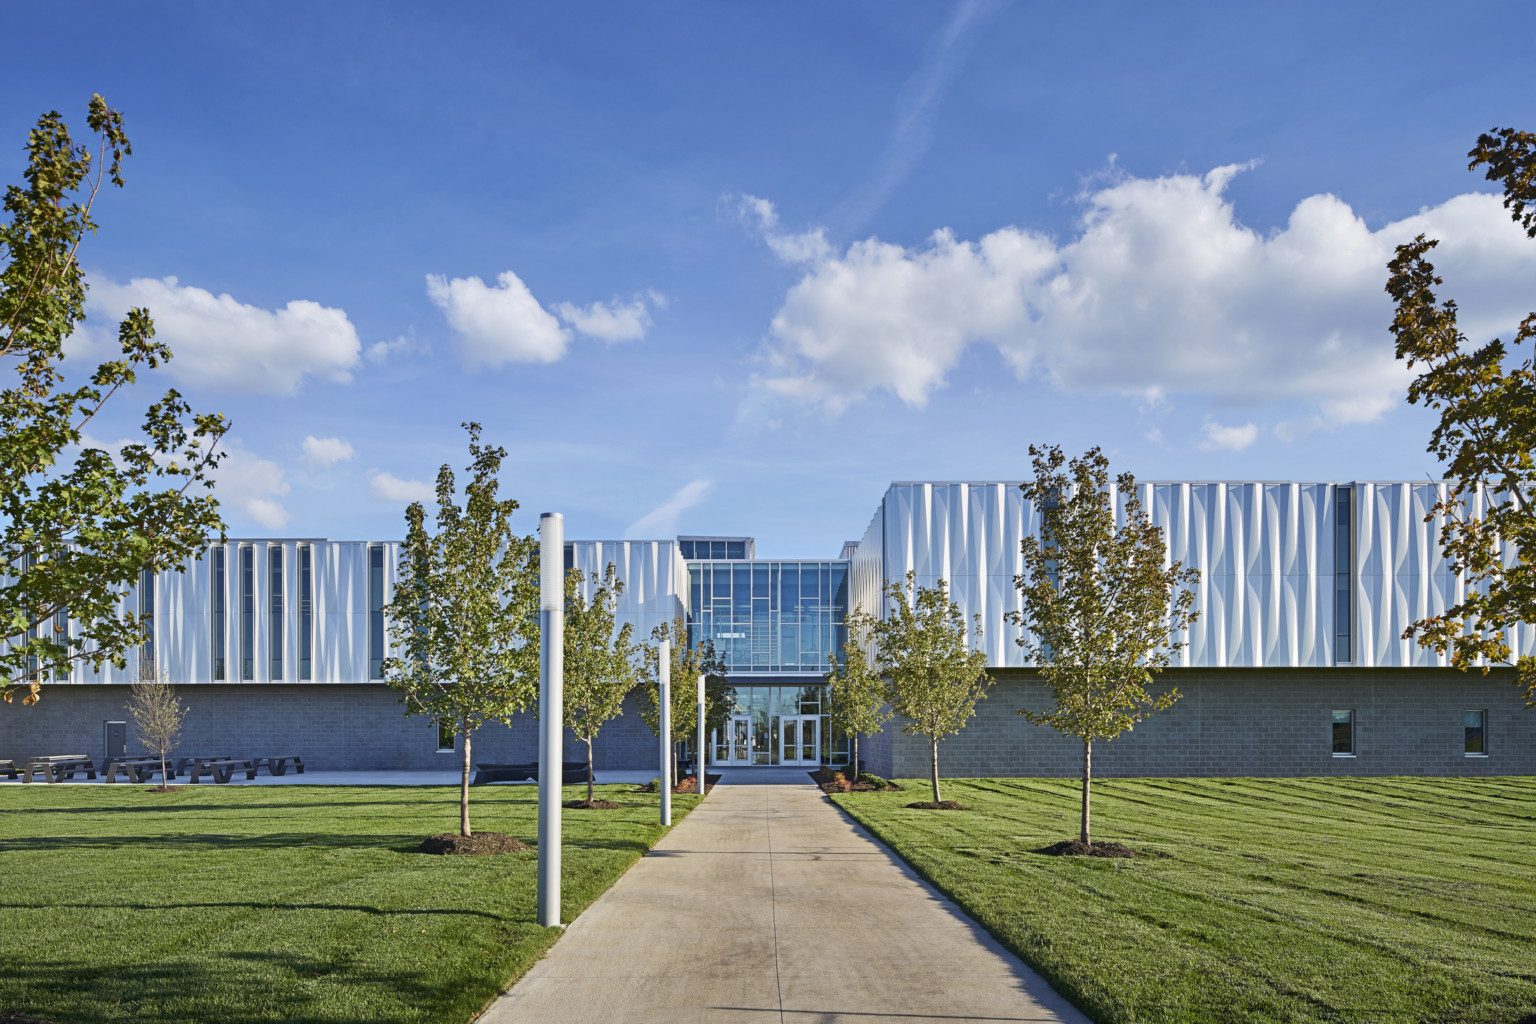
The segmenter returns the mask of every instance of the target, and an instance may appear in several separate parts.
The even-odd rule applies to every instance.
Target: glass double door
[[[820,717],[813,715],[782,716],[779,723],[780,741],[780,764],[813,766],[820,763]]]
[[[715,733],[715,764],[724,766],[769,765],[818,765],[820,761],[820,717],[816,715],[797,715],[775,716],[776,728],[770,731],[766,722],[756,721],[752,715],[732,715],[724,734]]]

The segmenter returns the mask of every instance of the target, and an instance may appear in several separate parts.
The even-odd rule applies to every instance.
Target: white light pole
[[[700,797],[704,796],[706,788],[705,751],[706,734],[705,717],[706,702],[705,675],[699,674],[697,684],[697,741],[696,758],[697,792]]]
[[[543,513],[540,518],[540,650],[537,917],[540,926],[561,926],[561,802],[563,775],[563,587],[564,565],[563,518],[559,513]]]
[[[671,825],[671,761],[670,757],[671,733],[670,694],[670,640],[664,639],[659,642],[658,654],[659,668],[658,672],[660,719],[660,823],[664,826]]]

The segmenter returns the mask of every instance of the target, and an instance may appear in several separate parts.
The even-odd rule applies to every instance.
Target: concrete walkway
[[[706,800],[572,924],[550,953],[481,1017],[482,1024],[619,1024],[727,1024],[733,1022],[816,1024],[911,1024],[922,1021],[1013,1021],[1086,1023],[1088,1019],[837,810],[799,769],[730,770]]]

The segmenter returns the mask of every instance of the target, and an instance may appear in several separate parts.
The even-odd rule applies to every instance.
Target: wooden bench
[[[114,760],[108,763],[104,770],[104,782],[115,783],[117,773],[121,768],[128,782],[145,783],[162,770],[162,763],[159,758],[139,757],[138,756]],[[169,762],[165,764],[166,781],[176,777],[176,772]]]
[[[250,761],[226,759],[207,760],[195,761],[188,769],[190,783],[198,784],[202,775],[211,775],[216,783],[223,784],[230,782],[236,772],[245,772],[248,780],[254,780],[257,771]]]
[[[40,773],[48,783],[57,783],[66,778],[73,779],[77,771],[84,771],[89,779],[96,780],[96,774],[92,760],[84,755],[54,755],[29,760],[22,776],[22,783],[31,783],[35,773]]]
[[[301,757],[294,755],[276,757],[258,757],[250,762],[253,769],[265,767],[271,776],[282,776],[287,772],[288,762],[291,762],[297,774],[303,774],[305,770],[304,764]]]
[[[9,759],[0,759],[0,772],[7,773],[10,780],[15,780],[20,777],[14,761]]]

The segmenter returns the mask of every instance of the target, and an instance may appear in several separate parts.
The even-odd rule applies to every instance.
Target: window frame
[[[1331,709],[1330,738],[1331,756],[1335,758],[1354,758],[1358,756],[1358,717],[1356,709]],[[1340,723],[1338,716],[1342,714],[1348,715],[1349,735],[1349,750],[1341,751],[1337,749],[1337,730]]]
[[[1463,756],[1471,758],[1487,758],[1489,754],[1488,729],[1488,709],[1463,709]],[[1478,732],[1480,750],[1475,752],[1467,749],[1469,727],[1466,723],[1466,715],[1477,714],[1479,718]]]
[[[437,732],[435,753],[452,753],[456,751],[457,734],[453,729],[452,724],[443,720],[436,720]],[[444,740],[445,730],[447,730],[448,745],[444,747]]]

